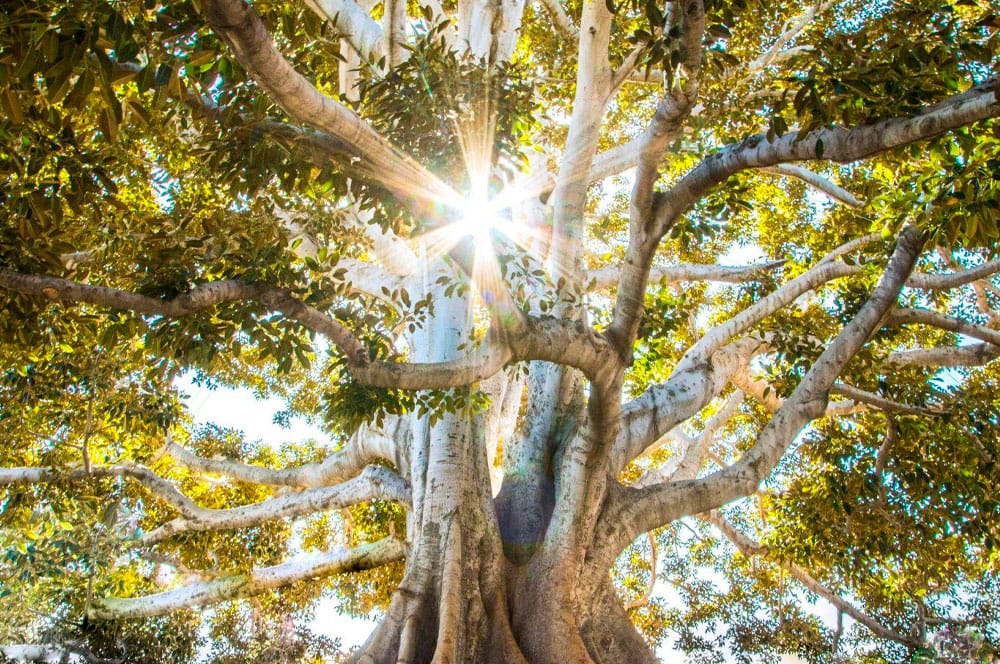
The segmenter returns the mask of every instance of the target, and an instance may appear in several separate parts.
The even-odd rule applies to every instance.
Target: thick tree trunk
[[[650,649],[634,628],[609,582],[592,597],[577,597],[572,573],[554,567],[539,541],[547,524],[537,522],[537,515],[551,511],[551,491],[538,476],[507,484],[495,500],[491,493],[485,449],[477,419],[456,415],[444,417],[414,442],[415,449],[421,448],[426,460],[424,481],[414,478],[414,488],[423,486],[423,495],[415,502],[412,540],[403,581],[392,600],[386,616],[353,663],[466,663],[470,664],[595,662],[601,664],[656,661]],[[420,471],[419,459],[413,469]],[[518,517],[527,514],[527,523]]]

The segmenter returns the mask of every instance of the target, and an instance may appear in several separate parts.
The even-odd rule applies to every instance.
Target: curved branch
[[[618,531],[615,541],[619,551],[639,534],[683,516],[707,511],[752,493],[780,459],[793,439],[806,424],[826,411],[829,390],[846,365],[880,327],[884,318],[894,304],[919,255],[923,240],[915,228],[907,228],[901,235],[891,259],[872,295],[851,322],[847,324],[816,361],[796,388],[759,434],[752,448],[731,466],[699,480],[670,482],[638,491],[626,490],[625,497],[616,502],[617,508],[606,512],[602,519],[607,528]]]
[[[267,590],[284,587],[303,580],[340,573],[370,569],[400,560],[405,556],[405,544],[391,537],[348,550],[335,551],[303,556],[281,564],[231,576],[190,584],[176,589],[139,598],[105,598],[96,600],[88,613],[89,619],[114,620],[142,618],[164,615],[177,610],[257,595]]]
[[[411,499],[409,486],[404,480],[387,468],[380,466],[369,466],[356,478],[335,486],[310,489],[297,493],[291,493],[257,503],[228,509],[216,509],[198,508],[193,517],[178,518],[170,521],[141,537],[142,545],[151,545],[182,532],[196,531],[242,529],[283,518],[290,518],[333,509],[337,509],[376,499],[382,499],[408,505]]]
[[[642,454],[645,450],[679,424],[696,414],[721,392],[737,373],[742,370],[761,343],[754,339],[742,339],[713,352],[704,363],[676,369],[665,383],[649,388],[639,397],[622,407],[619,431],[610,454],[610,473],[615,477],[628,462]]]
[[[914,406],[890,400],[873,393],[842,382],[837,382],[830,388],[830,393],[845,396],[856,402],[873,406],[885,412],[927,416],[942,416],[948,414],[944,411],[936,410]]]
[[[129,477],[138,481],[152,493],[172,507],[186,518],[197,518],[203,509],[181,492],[168,480],[154,473],[150,468],[137,463],[127,462],[108,466],[94,466],[69,470],[41,467],[22,467],[0,468],[0,485],[47,483],[62,481],[77,481],[94,478]]]
[[[929,290],[943,290],[958,287],[993,275],[1000,272],[1000,258],[985,262],[976,268],[949,274],[914,274],[908,282],[908,286]]]
[[[912,647],[919,647],[920,643],[908,636],[886,627],[842,598],[834,591],[818,581],[803,568],[793,563],[785,563],[781,566],[810,591],[824,598],[841,611],[867,627],[878,637],[899,642]],[[699,516],[716,526],[723,535],[747,558],[767,554],[766,549],[741,533],[735,526],[724,519],[721,514],[714,510]]]
[[[887,325],[895,326],[909,324],[918,324],[930,326],[969,336],[994,345],[1000,346],[1000,331],[981,326],[968,323],[962,320],[933,311],[911,308],[898,308],[892,312],[887,320]]]
[[[934,137],[953,129],[1000,115],[1000,101],[996,98],[1000,86],[1000,78],[996,78],[932,106],[911,117],[889,119],[862,126],[815,130],[803,135],[793,131],[771,141],[761,134],[726,148],[707,158],[679,181],[663,196],[655,211],[655,230],[659,238],[677,218],[710,189],[734,174],[749,168],[763,168],[794,161],[823,160],[848,163],[899,147]]]
[[[808,184],[833,199],[853,208],[859,208],[864,206],[865,202],[843,188],[835,184],[826,178],[801,166],[788,164],[780,164],[775,166],[764,168],[762,172],[778,176],[796,178]]]
[[[92,304],[144,314],[174,318],[187,315],[225,303],[248,300],[259,302],[328,337],[352,362],[363,363],[367,361],[367,352],[355,335],[337,321],[296,299],[287,290],[233,280],[216,282],[199,285],[188,292],[168,299],[161,299],[118,289],[84,284],[56,277],[20,274],[0,269],[0,287],[25,294],[45,296],[48,300]]]
[[[285,469],[272,469],[227,459],[208,459],[194,454],[168,438],[164,449],[179,465],[196,472],[223,475],[242,482],[265,485],[304,488],[322,487],[347,480],[359,474],[370,464],[381,459],[390,461],[404,474],[408,466],[408,446],[402,442],[409,435],[407,418],[386,418],[391,422],[395,422],[395,429],[387,435],[376,435],[371,428],[363,428],[346,443],[343,448],[331,454],[321,462]]]

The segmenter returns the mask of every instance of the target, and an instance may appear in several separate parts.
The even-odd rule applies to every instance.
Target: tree
[[[319,595],[335,592],[352,613],[383,612],[381,623],[351,662],[647,662],[668,631],[690,655],[800,653],[816,660],[901,661],[911,656],[985,656],[997,642],[998,414],[1000,146],[997,11],[987,2],[725,2],[453,2],[220,0],[8,0],[0,27],[0,285],[3,601],[5,655],[35,661],[74,654],[88,661],[191,661],[210,629],[213,660],[314,661],[337,648],[309,634],[305,621]],[[330,441],[283,446],[193,426],[175,386],[182,374],[208,385],[242,385],[287,399],[288,414],[323,424]],[[808,609],[820,597],[856,623],[851,633],[822,623]],[[658,575],[677,588],[676,602],[652,596]],[[738,249],[767,259],[724,264]]]

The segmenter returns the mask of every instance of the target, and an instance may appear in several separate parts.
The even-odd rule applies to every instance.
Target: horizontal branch
[[[381,466],[369,466],[357,477],[335,486],[315,488],[268,499],[261,502],[227,509],[198,508],[191,516],[174,519],[145,534],[141,539],[142,545],[151,545],[180,533],[192,531],[225,530],[248,528],[279,519],[296,517],[333,509],[339,509],[360,503],[377,499],[389,500],[402,504],[410,504],[411,498],[408,484],[388,468]]]
[[[739,266],[684,263],[666,266],[654,266],[650,272],[649,281],[660,283],[698,282],[713,282],[738,284],[752,281],[768,272],[776,269],[785,264],[786,260],[778,260],[755,265],[743,265]],[[617,285],[621,269],[619,265],[607,265],[590,272],[592,290],[603,290]]]
[[[941,416],[947,414],[943,411],[936,410],[904,404],[881,396],[845,383],[837,382],[831,388],[830,393],[845,396],[856,402],[873,406],[885,412],[927,416]]]
[[[908,286],[929,290],[943,290],[958,287],[991,276],[1000,272],[1000,259],[994,259],[974,268],[949,274],[914,274],[908,282]]]
[[[228,459],[210,459],[199,456],[168,439],[164,449],[177,463],[192,471],[225,476],[243,482],[264,485],[303,488],[323,487],[355,477],[370,464],[380,460],[390,461],[403,473],[408,466],[408,450],[404,444],[398,442],[406,437],[407,418],[388,418],[386,422],[396,422],[395,430],[388,435],[380,435],[369,427],[364,427],[352,436],[343,447],[327,456],[323,461],[284,469],[273,469]]]
[[[202,509],[180,491],[168,480],[154,473],[150,468],[136,463],[127,462],[106,466],[92,466],[88,468],[77,468],[68,470],[45,467],[16,467],[0,468],[0,485],[15,485],[87,480],[93,478],[129,477],[136,480],[182,515],[189,518],[196,518]]]
[[[927,108],[911,117],[889,119],[862,126],[816,130],[803,134],[791,132],[769,141],[765,135],[758,135],[723,149],[707,158],[680,180],[660,198],[655,211],[656,232],[661,236],[685,211],[713,187],[740,171],[750,168],[765,168],[784,163],[819,159],[847,163],[919,141],[929,139],[956,128],[997,116],[1000,112],[1000,102],[997,98],[1000,78],[994,78],[985,83]]]
[[[1000,346],[1000,332],[983,326],[971,324],[959,319],[933,311],[913,308],[898,308],[892,312],[886,322],[890,326],[913,324],[925,325],[961,334]]]
[[[898,351],[889,354],[886,360],[887,364],[898,366],[944,367],[983,366],[1000,356],[1000,346],[986,343],[961,346],[945,346]]]
[[[163,615],[182,609],[253,596],[266,591],[287,586],[300,581],[341,573],[370,569],[403,559],[406,545],[396,539],[387,538],[348,550],[342,550],[302,556],[282,564],[206,581],[196,582],[168,591],[138,598],[105,598],[95,600],[89,611],[89,619],[114,620],[144,618]]]
[[[185,293],[166,300],[123,290],[86,284],[50,276],[21,274],[0,269],[0,287],[28,295],[43,296],[51,301],[56,301],[91,304],[143,314],[173,318],[185,316],[225,303],[241,301],[254,301],[280,312],[328,338],[345,354],[350,361],[363,363],[367,361],[366,351],[354,334],[334,319],[303,303],[283,289],[231,280],[202,284]]]

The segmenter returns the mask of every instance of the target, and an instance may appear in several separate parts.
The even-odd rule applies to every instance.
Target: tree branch
[[[290,518],[333,509],[337,509],[376,499],[388,500],[407,505],[411,502],[409,485],[401,478],[384,466],[369,466],[359,476],[335,486],[310,489],[297,493],[291,493],[257,503],[228,509],[216,509],[198,508],[193,517],[178,518],[170,521],[144,535],[141,539],[142,545],[151,545],[182,532],[195,531],[241,529],[284,518]]]
[[[845,366],[880,327],[912,269],[924,242],[916,228],[907,228],[901,234],[892,257],[869,300],[822,353],[793,392],[759,434],[753,447],[731,466],[699,480],[670,482],[638,491],[626,490],[625,497],[616,502],[617,508],[606,512],[601,521],[618,532],[616,544],[619,551],[639,534],[683,516],[707,511],[752,493],[780,459],[795,436],[807,423],[824,413],[828,402],[828,392]]]
[[[775,166],[764,168],[762,172],[783,177],[790,177],[798,179],[808,184],[833,199],[853,208],[859,208],[864,206],[865,202],[843,188],[835,184],[821,175],[797,165],[785,164],[780,164]]]
[[[959,319],[933,311],[913,308],[898,308],[892,311],[886,322],[888,326],[895,326],[913,324],[925,325],[954,332],[978,339],[994,345],[1000,346],[1000,332],[983,326],[971,324]]]
[[[138,598],[105,598],[96,600],[89,610],[89,619],[114,620],[142,618],[164,615],[177,610],[257,595],[265,591],[290,585],[300,581],[335,574],[370,569],[400,560],[405,556],[405,544],[391,537],[348,550],[335,551],[303,556],[281,564],[213,580],[193,583],[173,590]]]
[[[782,567],[810,591],[824,598],[841,611],[867,627],[878,637],[899,642],[911,647],[920,647],[920,642],[887,627],[872,617],[858,609],[842,598],[834,591],[817,580],[801,567],[793,563],[783,563]],[[747,558],[768,554],[766,549],[744,535],[718,512],[714,510],[699,516],[717,527],[720,532]]]
[[[983,366],[1000,356],[1000,346],[986,343],[961,346],[944,346],[892,352],[886,359],[886,364],[898,366],[949,367],[972,366]]]
[[[655,266],[650,270],[649,282],[672,283],[701,281],[740,284],[749,282],[769,271],[777,269],[785,264],[787,260],[777,260],[760,264],[736,266],[685,263],[663,266]],[[591,290],[605,290],[617,284],[622,268],[617,265],[606,265],[590,271],[591,281]]]
[[[386,418],[390,423],[395,422],[394,430],[388,435],[379,435],[369,427],[364,427],[351,437],[344,447],[329,455],[322,462],[306,464],[302,466],[277,470],[226,459],[210,459],[198,456],[167,438],[165,450],[178,464],[194,472],[222,475],[240,481],[254,484],[303,488],[323,487],[350,479],[362,472],[368,465],[378,460],[390,460],[401,473],[405,473],[409,466],[408,459],[409,451],[407,446],[398,442],[409,435],[407,418]]]
[[[376,62],[386,53],[383,47],[383,33],[381,27],[362,7],[352,0],[305,0],[306,5],[319,16],[330,21],[337,32],[346,39],[365,62]]]
[[[913,274],[907,285],[927,290],[942,290],[954,288],[988,277],[1000,272],[1000,258],[985,262],[976,268],[949,274]]]
[[[277,50],[262,20],[244,0],[204,0],[203,13],[210,26],[229,43],[237,59],[263,89],[294,119],[342,141],[355,161],[352,166],[393,193],[399,199],[419,209],[428,207],[417,202],[451,200],[455,194],[447,185],[412,158],[398,150],[347,107],[320,92],[300,74],[291,65]]]

